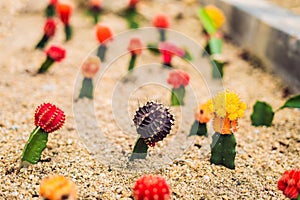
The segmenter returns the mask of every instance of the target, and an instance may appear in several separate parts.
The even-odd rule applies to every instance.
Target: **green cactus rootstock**
[[[85,97],[91,99],[93,99],[93,82],[91,78],[87,78],[85,77],[82,82],[82,87],[80,91],[79,98],[83,98]]]
[[[148,145],[146,144],[144,139],[140,137],[139,137],[136,142],[130,158],[130,161],[133,161],[135,159],[145,159],[147,155],[148,147]]]
[[[39,69],[38,72],[39,74],[44,73],[46,72],[55,61],[56,60],[54,60],[48,56],[47,57],[45,61]]]
[[[97,55],[100,59],[103,63],[105,60],[105,56],[107,48],[108,47],[104,44],[100,44],[97,51]]]
[[[211,164],[222,165],[230,169],[235,169],[235,165],[236,147],[236,140],[234,134],[221,134],[217,132],[212,136],[211,152],[211,156],[210,160]]]
[[[56,10],[54,5],[50,4],[46,7],[45,12],[45,14],[47,18],[54,17],[56,14]]]
[[[213,67],[212,72],[212,77],[215,79],[221,79],[223,77],[224,71],[223,73],[224,62],[213,59],[211,61]]]
[[[36,127],[32,132],[30,135],[29,139],[25,145],[24,149],[21,156],[21,166],[27,166],[29,162],[31,164],[36,164],[40,159],[42,153],[45,148],[48,141],[48,134],[39,127]]]
[[[172,89],[171,98],[171,105],[173,106],[177,106],[184,105],[185,88],[182,84],[180,87],[175,89],[175,88]]]
[[[72,36],[72,31],[73,33],[72,28],[68,23],[67,26],[66,24],[64,28],[65,30],[65,40],[67,41],[71,40]]]
[[[158,44],[154,43],[149,43],[148,45],[147,43],[147,48],[151,53],[155,55],[159,55],[160,53],[158,46]]]
[[[128,26],[130,29],[134,29],[139,28],[140,24],[139,26],[138,18],[138,14],[136,10],[134,9],[128,9],[126,16],[126,21],[127,19]]]
[[[136,54],[132,54],[131,57],[129,64],[128,71],[134,70],[133,69],[135,65],[137,55]]]
[[[202,123],[197,120],[196,119],[192,126],[190,132],[189,136],[197,135],[198,136],[206,136],[206,137],[208,136],[207,129],[207,125],[206,123]]]
[[[47,35],[45,34],[35,47],[37,49],[44,49],[44,47],[45,47],[48,40],[49,39]]]
[[[253,126],[266,126],[270,127],[272,124],[273,119],[275,114],[272,108],[268,103],[260,101],[257,101],[253,107],[253,112],[251,116],[251,121]]]
[[[162,28],[159,28],[159,41],[162,42],[166,41],[166,30]]]

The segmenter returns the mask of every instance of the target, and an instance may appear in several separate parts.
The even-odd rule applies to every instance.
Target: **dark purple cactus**
[[[170,114],[169,109],[165,107],[161,104],[153,102],[147,102],[144,106],[140,107],[136,113],[133,120],[136,127],[136,129],[141,138],[144,139],[145,143],[149,146],[150,146],[154,147],[156,142],[161,141],[170,133],[172,126],[174,123],[174,118],[172,114]]]

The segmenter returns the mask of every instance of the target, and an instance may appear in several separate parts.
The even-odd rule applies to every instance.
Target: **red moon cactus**
[[[50,38],[51,38],[55,35],[56,27],[56,23],[54,19],[50,18],[48,18],[45,24],[43,30],[44,28],[44,34],[42,38],[38,43],[35,48],[42,49],[44,48]]]
[[[134,68],[137,55],[140,55],[142,52],[143,45],[140,39],[141,38],[134,38],[136,37],[132,38],[131,39],[129,43],[129,45],[127,49],[131,52],[131,57],[128,68],[128,71],[130,71]]]
[[[278,189],[282,191],[283,191],[284,195],[289,198],[291,199],[295,199],[300,198],[300,169],[295,169],[293,170],[283,172],[285,173],[281,176],[283,177],[278,181]]]
[[[61,61],[65,58],[66,54],[66,50],[58,46],[52,45],[52,46],[45,51],[45,52],[47,56],[46,60],[44,62],[41,66],[38,71],[38,73],[45,73],[50,67],[54,62],[59,62]]]
[[[153,200],[169,200],[170,198],[170,190],[168,185],[164,178],[158,175],[143,175],[142,177],[137,180],[133,189],[133,195],[135,200],[146,200],[144,199]]]
[[[46,51],[46,55],[48,56],[55,61],[58,62],[62,61],[65,57],[66,53],[65,49],[62,48],[58,46],[53,45],[48,49]]]
[[[139,38],[133,37],[135,38],[131,38],[131,40],[130,40],[128,48],[127,47],[128,51],[129,51],[133,54],[138,55],[142,53],[143,44],[142,43],[140,39],[141,38]]]
[[[169,28],[170,23],[168,18],[167,15],[163,14],[159,14],[157,15],[156,15],[153,21],[153,26],[157,27],[158,28]]]
[[[100,67],[100,61],[98,57],[94,56],[90,57],[86,60],[82,66],[82,72],[83,76],[89,78],[93,78],[98,71],[99,71]]]
[[[112,40],[113,34],[110,28],[107,26],[103,24],[97,24],[96,27],[96,36],[100,44],[99,49],[98,47],[97,55],[103,63],[105,60],[105,56],[107,48],[107,43]]]
[[[183,57],[185,55],[185,51],[179,47],[174,44],[170,42],[161,42],[158,47],[162,55],[163,63],[165,66],[172,67],[171,62],[173,56],[175,55],[181,57]]]
[[[99,70],[100,68],[101,63],[100,59],[96,56],[91,56],[84,62],[81,69],[82,69],[82,73],[84,77],[83,81],[82,82],[82,86],[80,91],[79,98],[83,98],[85,97],[91,99],[93,99],[93,92],[94,90],[92,77],[93,78]]]
[[[44,103],[36,108],[34,118],[34,123],[36,127],[31,133],[27,142],[26,143],[21,156],[21,167],[26,167],[32,164],[36,164],[40,160],[42,152],[46,147],[48,140],[48,134],[53,132],[61,128],[65,121],[65,114],[61,109],[54,105],[50,103]]]
[[[169,78],[168,78],[167,82],[173,86],[173,88],[177,89],[178,88],[181,86],[187,87],[186,86],[189,84],[190,76],[189,74],[179,69],[178,70],[174,70],[169,74]]]
[[[62,3],[58,3],[57,7],[57,13],[58,13],[60,18],[64,25],[64,29],[66,38],[66,41],[70,40],[72,36],[72,27],[70,25],[70,18],[73,9],[71,5]]]
[[[44,26],[44,30],[45,36],[46,34],[48,38],[54,36],[56,29],[56,23],[54,19],[50,18],[48,19],[47,20]]]
[[[36,111],[35,112],[35,125],[39,127],[45,131],[45,132],[50,133],[55,131],[61,128],[63,125],[65,121],[65,116],[63,111],[54,105],[50,103],[44,103],[37,107]]]
[[[106,43],[111,40],[112,40],[112,38],[113,34],[111,29],[107,26],[103,24],[97,24],[96,27],[96,36],[100,44]]]
[[[157,29],[158,28],[159,33],[160,37],[160,41],[162,42],[166,40],[166,36],[165,29],[169,28],[169,20],[167,16],[163,14],[160,14],[156,15],[153,21],[153,27],[154,25]]]

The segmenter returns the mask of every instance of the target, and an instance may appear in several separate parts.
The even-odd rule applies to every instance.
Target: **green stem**
[[[210,48],[208,42],[206,43],[208,44],[206,44],[202,53],[202,57],[204,57],[208,55],[210,56],[211,54]]]
[[[148,146],[145,142],[143,138],[139,137],[136,142],[131,155],[130,160],[131,161],[133,161],[135,159],[145,159],[147,155],[148,147]]]
[[[100,12],[92,11],[91,14],[93,18],[94,24],[96,25],[97,24],[99,20]]]
[[[236,147],[236,140],[234,136],[234,134],[221,134],[217,132],[212,136],[211,153],[210,163],[218,165],[222,165],[230,169],[235,169],[235,165]]]
[[[82,82],[82,89],[81,87],[79,98],[83,98],[85,97],[91,99],[93,99],[93,82],[91,78],[87,78],[85,77]]]
[[[223,77],[224,71],[223,73],[224,62],[220,61],[218,61],[214,59],[214,60],[211,61],[212,63],[213,68],[212,73],[213,78],[216,79],[221,79]]]
[[[45,73],[50,67],[54,62],[54,60],[48,56],[47,57],[45,61],[41,66],[38,71],[38,73]]]
[[[159,55],[160,53],[159,48],[158,50],[158,45],[155,43],[150,43],[148,44],[147,45],[147,49],[152,53],[155,55]]]
[[[32,132],[23,150],[21,157],[21,167],[25,167],[29,165],[30,164],[36,164],[40,159],[42,153],[46,146],[48,139],[48,133],[44,132],[40,127],[36,127]]]
[[[134,68],[137,56],[137,55],[133,53],[132,52],[131,57],[128,69],[128,71],[134,70],[132,69]]]
[[[56,13],[55,8],[55,6],[51,4],[50,4],[46,7],[45,12],[45,14],[47,18],[54,17]]]
[[[206,136],[207,138],[208,134],[207,131],[207,127],[206,123],[201,123],[197,120],[196,119],[192,126],[190,132],[189,136],[197,135],[200,136]]]
[[[137,19],[138,15],[138,14],[135,8],[128,8],[130,9],[126,9],[125,13],[125,17],[127,21],[128,26],[130,29],[134,29],[139,28],[139,24]]]
[[[176,89],[174,88],[172,89],[171,100],[171,105],[173,106],[177,106],[184,105],[185,88],[182,84],[180,87]]]
[[[107,48],[108,47],[104,44],[100,44],[99,49],[98,47],[97,55],[100,59],[103,63],[105,60],[105,56]]]
[[[66,24],[64,28],[65,29],[65,33],[66,39],[64,40],[69,41],[72,37],[72,27],[68,24]]]
[[[44,49],[45,46],[49,38],[48,37],[45,33],[42,38],[35,47],[37,49]]]
[[[166,38],[165,29],[159,28],[160,42],[162,42],[166,41]]]

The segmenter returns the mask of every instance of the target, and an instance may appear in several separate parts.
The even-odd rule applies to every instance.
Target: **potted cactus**
[[[184,101],[185,93],[186,92],[185,88],[189,83],[190,79],[190,75],[187,73],[179,69],[177,69],[170,72],[167,82],[173,86],[171,94],[171,105],[173,106],[177,106],[184,105]]]
[[[131,162],[135,159],[145,159],[147,155],[148,147],[154,147],[156,143],[163,140],[170,132],[174,123],[174,118],[167,107],[159,103],[158,103],[152,102],[148,102],[137,110],[133,120],[136,129],[139,136],[134,146],[130,159]]]
[[[133,68],[134,68],[137,56],[141,54],[142,52],[143,45],[140,39],[141,38],[134,37],[130,39],[129,45],[127,49],[128,49],[128,50],[131,54],[131,58],[129,63],[128,70],[129,71],[133,70]]]
[[[57,5],[57,12],[60,18],[60,19],[64,25],[65,39],[67,41],[69,41],[72,37],[73,34],[72,27],[70,24],[70,19],[73,9],[72,5],[65,3],[60,3],[60,1]]]
[[[55,16],[56,14],[56,6],[58,2],[58,0],[49,0],[49,2],[45,10],[45,15],[47,18],[51,18]]]
[[[99,70],[100,68],[100,59],[96,56],[91,56],[84,62],[81,68],[82,74],[84,77],[82,84],[81,90],[80,91],[79,98],[83,98],[85,97],[89,99],[93,99],[94,95],[93,94],[94,89],[93,84],[93,78]]]
[[[286,197],[291,199],[292,200],[300,200],[300,169],[292,169],[294,170],[285,171],[281,178],[278,182],[278,189],[281,190]]]
[[[100,45],[99,46],[97,52],[97,56],[100,58],[101,62],[105,62],[105,56],[107,49],[107,43],[111,41],[113,36],[112,30],[107,26],[107,25],[100,23],[96,25],[96,36]]]
[[[47,56],[45,61],[43,62],[38,71],[39,74],[44,73],[51,67],[54,62],[58,62],[62,61],[65,57],[66,53],[65,49],[59,46],[53,45],[49,47],[45,52]]]
[[[153,20],[153,26],[157,28],[159,33],[159,41],[162,42],[166,41],[166,29],[169,28],[170,24],[169,20],[167,16],[168,15],[163,14],[159,14],[155,16]]]
[[[99,17],[103,9],[102,6],[102,0],[89,0],[88,8],[88,12],[89,14],[93,19],[94,24],[97,24],[99,20]]]
[[[211,111],[214,115],[213,122],[213,127],[215,131],[212,137],[211,151],[211,155],[210,162],[217,165],[222,165],[230,169],[235,169],[236,144],[236,140],[234,134],[238,129],[238,119],[242,117],[246,108],[246,104],[240,100],[240,97],[236,93],[229,90],[227,90],[217,94],[212,100],[212,104]]]
[[[40,41],[39,41],[35,47],[37,49],[44,49],[44,48],[49,40],[50,39],[55,35],[56,27],[56,23],[54,19],[52,18],[48,18],[44,26],[44,34]]]
[[[159,175],[153,175],[149,174],[151,175],[144,175],[137,180],[133,188],[133,196],[134,200],[143,200],[148,199],[148,200],[152,199],[163,200],[169,200],[171,197],[170,193],[170,189],[165,179]]]
[[[191,128],[189,136],[195,135],[200,136],[208,136],[207,125],[207,124],[210,120],[212,117],[211,109],[212,107],[212,100],[208,100],[206,103],[202,104],[199,105],[195,110],[195,120]]]
[[[60,200],[64,199],[69,200],[76,200],[77,194],[77,190],[76,186],[73,181],[72,181],[65,177],[61,175],[51,175],[43,179],[40,185],[40,190],[39,192],[41,197],[48,200]]]
[[[34,117],[35,129],[32,131],[28,140],[26,143],[21,156],[21,168],[26,167],[32,164],[36,164],[40,159],[42,153],[46,146],[48,139],[48,134],[60,129],[63,125],[65,121],[65,114],[61,109],[54,105],[50,103],[44,103],[36,108]]]

